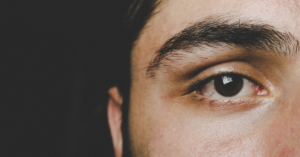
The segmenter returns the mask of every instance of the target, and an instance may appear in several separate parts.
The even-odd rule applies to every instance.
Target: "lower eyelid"
[[[218,112],[220,116],[220,114],[222,114],[226,115],[235,112],[241,112],[245,111],[250,110],[268,101],[268,99],[264,98],[252,98],[249,97],[245,98],[239,98],[232,100],[219,100],[206,98],[202,98],[197,101],[200,108],[206,108],[205,110],[216,112]]]

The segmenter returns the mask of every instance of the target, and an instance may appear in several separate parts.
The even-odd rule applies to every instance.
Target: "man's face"
[[[153,157],[168,156],[172,157],[177,156],[191,157],[202,156],[300,156],[300,70],[299,46],[297,42],[300,38],[300,1],[296,0],[178,0],[163,0],[156,10],[157,11],[146,25],[137,41],[132,53],[132,83],[130,96],[129,127],[131,145],[133,156],[146,156]],[[178,36],[171,40],[174,35]]]

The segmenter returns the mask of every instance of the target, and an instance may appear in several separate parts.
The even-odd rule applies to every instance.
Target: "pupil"
[[[241,90],[243,86],[243,79],[241,76],[234,74],[227,74],[225,75],[217,76],[214,81],[214,85],[217,92],[221,95],[227,97],[229,97],[237,95]]]

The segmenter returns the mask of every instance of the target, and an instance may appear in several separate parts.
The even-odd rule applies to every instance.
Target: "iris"
[[[241,90],[243,86],[244,82],[243,83],[243,79],[240,75],[232,74],[227,74],[225,75],[217,76],[214,81],[214,85],[217,92],[221,95],[227,97],[229,97],[237,95]]]

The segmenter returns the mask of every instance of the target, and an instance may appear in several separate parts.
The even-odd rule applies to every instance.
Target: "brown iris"
[[[242,76],[234,74],[224,74],[226,75],[221,75],[216,77],[214,80],[214,85],[217,92],[221,95],[227,97],[229,97],[237,95],[241,90],[243,86],[243,80]]]

